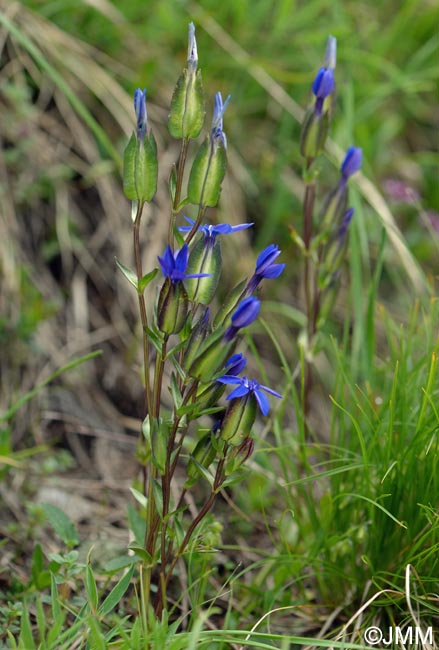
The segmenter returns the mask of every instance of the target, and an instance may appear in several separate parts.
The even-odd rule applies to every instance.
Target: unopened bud
[[[185,288],[183,282],[173,282],[167,277],[159,294],[157,313],[157,323],[160,330],[168,335],[180,332],[186,321],[188,309],[188,296]]]
[[[229,444],[235,446],[240,445],[244,440],[250,436],[251,430],[255,421],[257,412],[257,403],[254,394],[248,394],[241,398],[232,399],[230,402],[222,423],[220,437]]]

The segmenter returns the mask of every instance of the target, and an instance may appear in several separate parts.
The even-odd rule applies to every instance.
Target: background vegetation
[[[203,79],[210,103],[217,89],[233,97],[224,122],[229,144],[229,168],[216,218],[220,222],[256,221],[257,237],[241,235],[224,266],[229,283],[252,269],[255,252],[275,240],[288,266],[280,281],[264,288],[264,319],[245,343],[258,352],[260,371],[285,397],[267,429],[255,431],[257,442],[242,488],[229,490],[210,521],[211,549],[193,549],[175,594],[183,618],[159,625],[150,634],[157,648],[297,647],[299,643],[360,645],[367,625],[439,626],[438,305],[439,193],[437,155],[437,10],[433,2],[294,1],[176,2],[125,0],[123,7],[106,0],[0,1],[1,212],[0,217],[0,410],[0,546],[0,646],[27,648],[142,648],[132,575],[121,570],[132,563],[125,550],[140,521],[128,489],[136,477],[135,444],[142,411],[141,363],[135,298],[115,271],[114,257],[131,262],[130,208],[121,191],[121,152],[133,127],[132,92],[137,86],[148,87],[149,113],[162,160],[160,188],[144,227],[145,267],[152,267],[166,237],[167,221],[160,217],[167,200],[166,181],[177,151],[167,132],[166,119],[173,86],[185,62],[187,22],[195,21]],[[352,144],[363,148],[365,163],[351,191],[356,212],[351,231],[350,251],[332,322],[326,327],[315,363],[316,382],[312,399],[312,436],[306,436],[300,413],[300,349],[297,342],[303,325],[302,261],[289,233],[301,229],[302,180],[299,147],[300,122],[329,33],[338,38],[337,107],[328,150],[321,163],[321,194],[334,180],[342,151]],[[59,374],[68,363],[99,348],[103,353]]]

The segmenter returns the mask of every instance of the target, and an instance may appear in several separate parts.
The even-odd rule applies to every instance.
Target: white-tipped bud
[[[334,70],[336,66],[336,55],[337,43],[336,38],[330,35],[328,38],[327,43],[324,62],[324,67]]]

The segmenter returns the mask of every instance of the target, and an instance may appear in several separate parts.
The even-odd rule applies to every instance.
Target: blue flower
[[[224,375],[216,380],[222,384],[237,385],[237,386],[229,395],[226,399],[229,400],[236,399],[251,395],[254,395],[259,408],[262,414],[266,416],[269,412],[270,407],[268,399],[262,391],[264,391],[278,398],[282,398],[282,395],[275,391],[263,385],[261,385],[255,380],[250,380],[245,376],[241,378],[231,375]]]
[[[282,273],[285,267],[285,263],[275,264],[274,262],[281,253],[277,245],[272,244],[264,249],[259,255],[257,259],[255,271],[248,284],[246,291],[249,293],[253,293],[263,279],[273,279],[279,277]]]
[[[174,253],[169,245],[167,247],[163,256],[164,257],[158,257],[159,262],[164,276],[174,282],[182,281],[186,279],[205,277],[211,276],[208,274],[186,274],[186,270],[188,262],[188,245],[185,243],[180,251]]]
[[[140,141],[145,139],[147,128],[147,121],[146,98],[146,88],[142,91],[139,87],[134,94],[134,108],[137,120],[137,139]]]
[[[251,296],[242,300],[232,315],[231,319],[232,323],[227,329],[224,335],[224,340],[229,343],[234,337],[238,331],[238,330],[252,324],[259,314],[261,302],[256,298]]]
[[[329,68],[321,67],[318,72],[314,80],[312,87],[313,94],[319,99],[324,99],[329,96],[332,92],[334,88],[335,82],[333,70]]]
[[[361,167],[362,163],[362,149],[357,147],[350,146],[347,151],[343,162],[340,169],[342,175],[342,179],[345,183],[348,179],[348,178],[358,171]]]
[[[224,103],[223,102],[221,92],[217,92],[215,96],[213,116],[211,131],[211,140],[213,144],[217,146],[221,144],[225,149],[227,146],[227,139],[225,134],[223,131],[223,116],[230,100],[231,96],[229,95]]]
[[[230,234],[236,232],[247,229],[254,225],[252,222],[247,224],[241,224],[234,226],[227,224],[207,225],[203,225],[198,228],[198,232],[204,233],[205,238],[204,245],[213,247],[218,235]],[[194,220],[186,216],[185,215],[185,220],[191,225],[187,226],[182,226],[177,229],[181,232],[190,232],[195,222]]]
[[[238,353],[233,355],[226,361],[225,366],[227,371],[227,375],[233,375],[235,376],[240,374],[247,364],[247,359],[242,353]]]

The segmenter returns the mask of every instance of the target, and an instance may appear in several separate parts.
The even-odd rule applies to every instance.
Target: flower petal
[[[267,279],[273,279],[279,277],[282,273],[285,267],[285,263],[280,263],[282,264],[273,264],[266,268],[264,272],[263,273],[263,277]]]
[[[243,397],[249,393],[250,392],[249,388],[243,385],[242,385],[240,386],[239,386],[235,389],[227,396],[226,400],[230,400]]]
[[[242,384],[242,379],[233,375],[224,375],[215,380],[217,381],[224,384]]]
[[[255,397],[259,407],[261,411],[264,416],[268,415],[270,408],[269,399],[258,389],[257,388],[254,392]]]
[[[282,395],[266,386],[262,385],[260,385],[259,388],[274,396],[278,398],[282,398]]]

